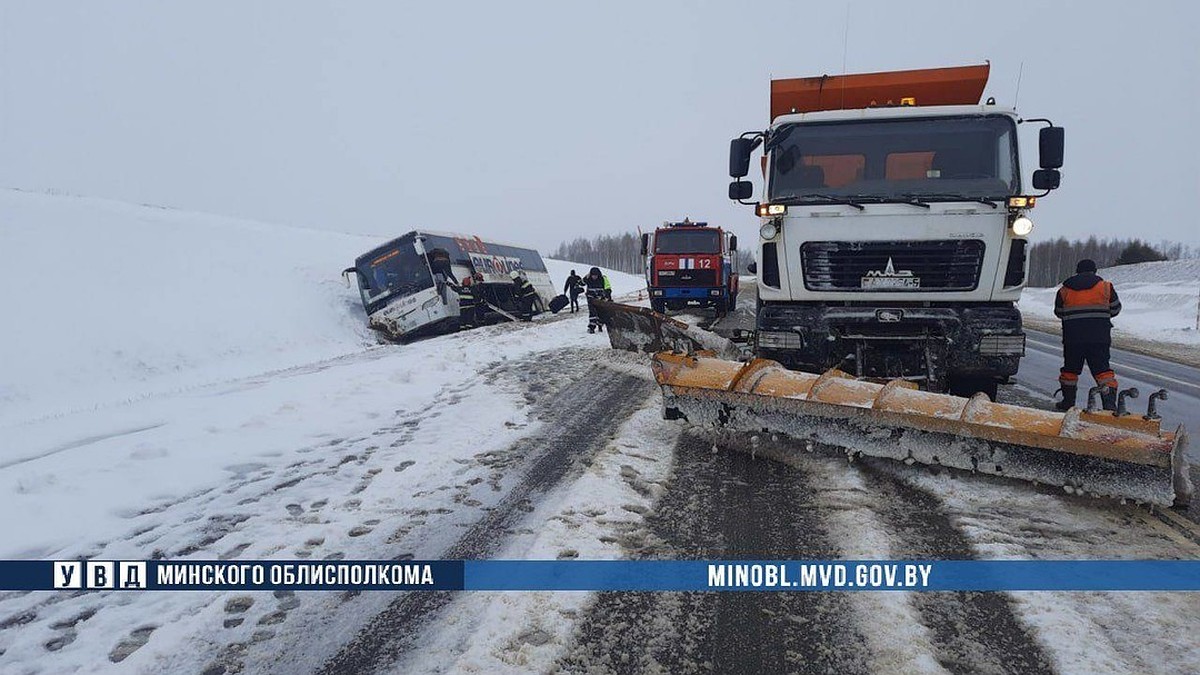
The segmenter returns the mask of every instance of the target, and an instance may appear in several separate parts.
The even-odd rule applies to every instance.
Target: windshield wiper
[[[929,194],[923,193],[918,196],[924,199],[964,201],[974,202],[988,205],[994,209],[998,208],[998,204],[993,200],[981,197],[974,197],[957,194],[948,193],[942,194]],[[911,197],[916,199],[917,195],[905,195],[905,197]]]
[[[793,194],[789,195],[777,196],[773,199],[776,201],[799,200],[803,201],[816,200],[831,204],[843,204],[848,205],[861,211],[866,209],[863,205],[855,200],[859,197],[857,196],[848,196],[846,197],[823,194]]]
[[[930,203],[926,202],[920,198],[926,195],[906,194],[900,196],[903,201],[897,202],[926,209],[930,209],[931,207]]]

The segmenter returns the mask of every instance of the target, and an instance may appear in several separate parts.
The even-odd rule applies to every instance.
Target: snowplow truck
[[[686,219],[681,222],[667,222],[653,232],[641,234],[641,251],[645,264],[646,281],[652,309],[659,312],[684,309],[690,307],[714,309],[719,316],[735,309],[738,295],[738,276],[734,257],[737,247],[737,237],[718,227],[709,227],[706,222],[694,222]]]
[[[1015,112],[976,102],[986,82],[987,66],[773,82],[772,127],[734,140],[731,150],[731,198],[748,201],[753,188],[745,180],[752,150],[764,146],[765,201],[755,205],[761,220],[757,267],[759,302],[756,336],[750,355],[725,338],[647,308],[603,302],[596,305],[614,348],[652,353],[653,374],[662,389],[664,417],[743,433],[776,455],[794,452],[793,446],[774,442],[777,434],[807,442],[802,452],[819,446],[843,450],[849,457],[876,457],[1020,479],[1058,487],[1069,494],[1125,498],[1165,506],[1187,505],[1194,491],[1189,472],[1186,429],[1166,430],[1154,407],[1166,390],[1150,394],[1145,415],[1133,415],[1125,400],[1139,397],[1136,389],[1121,390],[1115,412],[1099,409],[1099,386],[1089,392],[1087,408],[1056,412],[993,402],[996,381],[1015,372],[1025,341],[1015,303],[1026,280],[1025,237],[1033,226],[1027,215],[1036,198],[1022,191]],[[1041,169],[1032,176],[1033,187],[1043,193],[1058,187],[1063,143],[1061,127],[1045,126],[1039,135]]]
[[[934,69],[772,80],[769,128],[746,133],[731,142],[729,197],[755,207],[760,223],[755,272],[758,276],[757,354],[796,369],[818,372],[835,367],[861,378],[905,379],[932,390],[967,396],[980,391],[995,399],[996,385],[1015,373],[1026,345],[1017,303],[1028,276],[1027,239],[1033,225],[1029,213],[1039,197],[1058,187],[1063,159],[1063,130],[1044,119],[1024,119],[990,99],[980,102],[988,77],[988,65]],[[1040,168],[1031,177],[1036,196],[1025,191],[1018,129],[1029,124],[1040,125]],[[747,179],[752,151],[762,147],[762,201],[749,202],[754,187]]]

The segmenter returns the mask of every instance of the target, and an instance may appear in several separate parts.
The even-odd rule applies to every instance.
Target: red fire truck
[[[652,233],[643,233],[641,251],[645,261],[645,271],[652,309],[660,312],[683,309],[687,307],[714,308],[719,316],[735,309],[738,290],[738,278],[734,257],[737,247],[737,237],[718,227],[709,227],[706,222],[693,222],[686,219],[681,222],[667,222]]]

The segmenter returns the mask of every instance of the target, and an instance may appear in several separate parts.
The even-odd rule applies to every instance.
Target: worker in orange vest
[[[1122,305],[1113,285],[1096,274],[1097,267],[1094,261],[1085,258],[1076,265],[1076,274],[1064,281],[1056,296],[1054,313],[1061,319],[1064,363],[1059,378],[1063,399],[1055,404],[1058,410],[1067,410],[1076,404],[1079,377],[1086,363],[1098,386],[1102,387],[1101,399],[1105,410],[1116,410],[1118,382],[1109,364],[1110,358],[1112,318],[1118,315]]]

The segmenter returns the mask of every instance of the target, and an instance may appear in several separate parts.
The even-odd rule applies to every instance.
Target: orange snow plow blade
[[[590,302],[602,323],[607,327],[611,346],[615,349],[648,353],[656,353],[661,351],[693,353],[701,352],[725,358],[736,359],[741,353],[732,342],[714,333],[666,316],[650,309],[592,298]]]
[[[788,370],[774,361],[755,359],[747,363],[661,351],[653,356],[653,371],[663,391],[665,417],[753,432],[766,431],[843,447],[850,454],[880,457],[1023,479],[1062,487],[1067,493],[1122,498],[1162,505],[1186,504],[1192,493],[1185,456],[1187,437],[1183,427],[1172,433],[1161,430],[1158,420],[1083,411],[1077,408],[1061,413],[995,403],[981,393],[970,399],[918,390],[913,384],[900,380],[879,384],[858,380],[835,369],[820,375]]]

